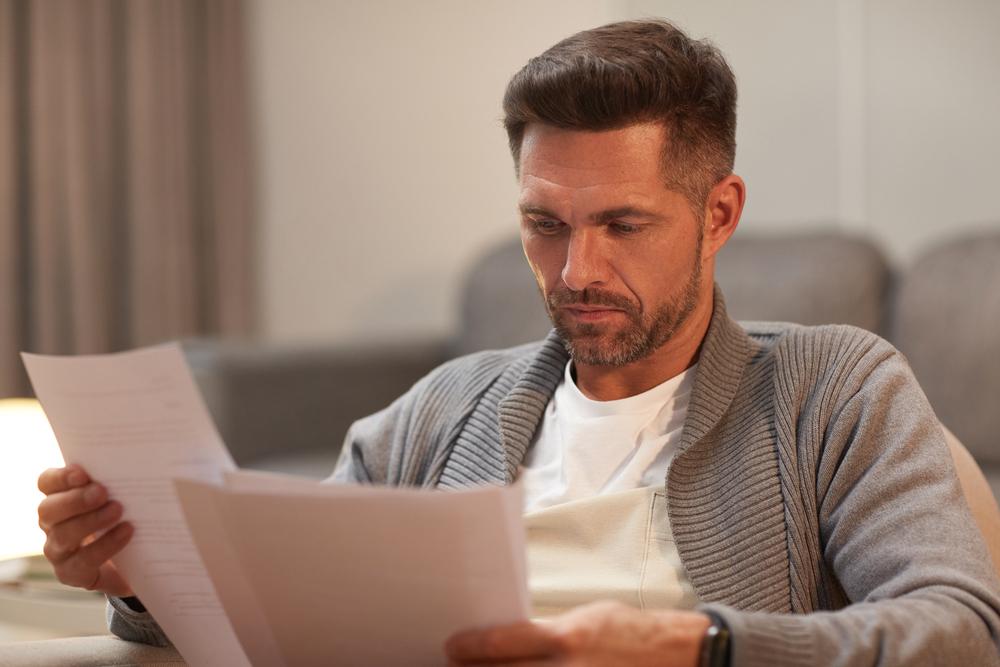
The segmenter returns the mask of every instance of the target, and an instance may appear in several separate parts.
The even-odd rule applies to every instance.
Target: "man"
[[[727,318],[721,293],[713,285],[714,257],[738,224],[745,197],[744,181],[734,175],[736,87],[728,65],[710,44],[693,41],[666,21],[643,21],[609,25],[571,37],[528,63],[507,88],[504,119],[518,175],[522,241],[556,330],[543,343],[457,359],[436,370],[391,406],[353,426],[333,481],[442,487],[521,480],[525,487],[532,592],[536,611],[550,621],[462,632],[449,640],[446,652],[455,664],[649,664],[693,667],[715,658],[737,665],[1000,665],[1000,584],[959,486],[939,425],[900,354],[866,331],[840,326],[814,328],[762,324],[745,330]],[[91,544],[87,536],[118,521],[122,509],[77,468],[43,473],[38,485],[49,495],[38,510],[49,537],[46,550],[62,580],[112,594],[113,630],[129,638],[157,641],[164,638],[107,560],[129,539],[131,528],[121,525]]]

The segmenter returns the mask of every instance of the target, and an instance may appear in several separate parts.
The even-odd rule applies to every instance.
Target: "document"
[[[171,480],[178,478],[221,484],[223,472],[236,467],[205,406],[178,344],[108,355],[65,357],[22,354],[32,385],[52,427],[66,463],[78,463],[124,507],[124,518],[136,526],[132,540],[113,562],[190,666],[249,667],[249,662],[222,607],[186,523]]]
[[[133,541],[113,560],[191,667],[218,665],[296,667],[303,665],[444,665],[444,639],[462,629],[518,622],[530,618],[520,488],[486,487],[454,492],[332,485],[272,474],[237,471],[208,414],[178,345],[115,354],[78,357],[24,356],[25,364],[67,462],[79,463],[125,507],[125,518],[137,527]]]
[[[323,485],[316,482],[228,473],[224,487],[178,479],[178,495],[223,604],[253,665],[350,665],[380,667],[442,666],[446,661],[442,645],[456,630],[521,622],[530,616],[524,555],[521,488],[486,487],[449,493],[435,491]]]

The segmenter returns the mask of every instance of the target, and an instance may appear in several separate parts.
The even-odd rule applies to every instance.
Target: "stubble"
[[[681,291],[653,312],[645,312],[638,302],[622,295],[590,288],[578,292],[565,289],[551,292],[545,299],[547,311],[557,332],[561,337],[572,359],[578,364],[601,366],[623,366],[646,358],[664,345],[690,316],[698,305],[702,276],[701,265],[702,235],[699,233],[687,283]],[[612,329],[603,324],[573,323],[561,308],[575,304],[605,306],[622,310],[627,320],[623,326]]]

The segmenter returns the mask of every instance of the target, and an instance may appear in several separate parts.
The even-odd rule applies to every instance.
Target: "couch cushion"
[[[543,339],[552,328],[533,274],[524,255],[519,237],[515,237],[489,251],[474,264],[467,277],[460,304],[461,329],[452,351],[455,356],[487,349],[502,349]]]
[[[891,339],[906,356],[940,420],[951,429],[980,463],[1000,464],[1000,233],[961,239],[935,248],[917,260],[901,278],[890,330]]]
[[[252,467],[259,459],[322,452],[328,460],[335,461],[349,426],[356,420],[382,409],[419,379],[446,359],[445,344],[440,342],[344,347],[298,347],[213,340],[191,340],[184,343],[185,353],[209,409],[224,441],[238,465]],[[315,476],[328,476],[333,466],[315,472]]]
[[[722,288],[730,316],[738,320],[788,321],[806,325],[831,324],[849,324],[882,334],[884,304],[890,274],[889,267],[881,251],[870,241],[833,232],[793,236],[743,236],[739,232],[718,252],[714,276]]]

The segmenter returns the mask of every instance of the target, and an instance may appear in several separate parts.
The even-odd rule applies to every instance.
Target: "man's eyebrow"
[[[596,213],[590,216],[590,220],[601,223],[606,223],[616,219],[627,217],[651,219],[657,221],[665,219],[662,215],[645,210],[630,206],[625,206]],[[521,215],[532,215],[556,219],[560,219],[557,215],[542,206],[528,204],[519,206]]]
[[[558,219],[558,216],[543,207],[536,205],[525,204],[518,207],[522,215],[533,215],[551,218]]]
[[[666,218],[662,215],[646,210],[630,206],[625,206],[596,213],[590,216],[590,220],[601,223],[606,223],[616,219],[629,217],[636,218],[643,218],[655,221],[661,221]]]

